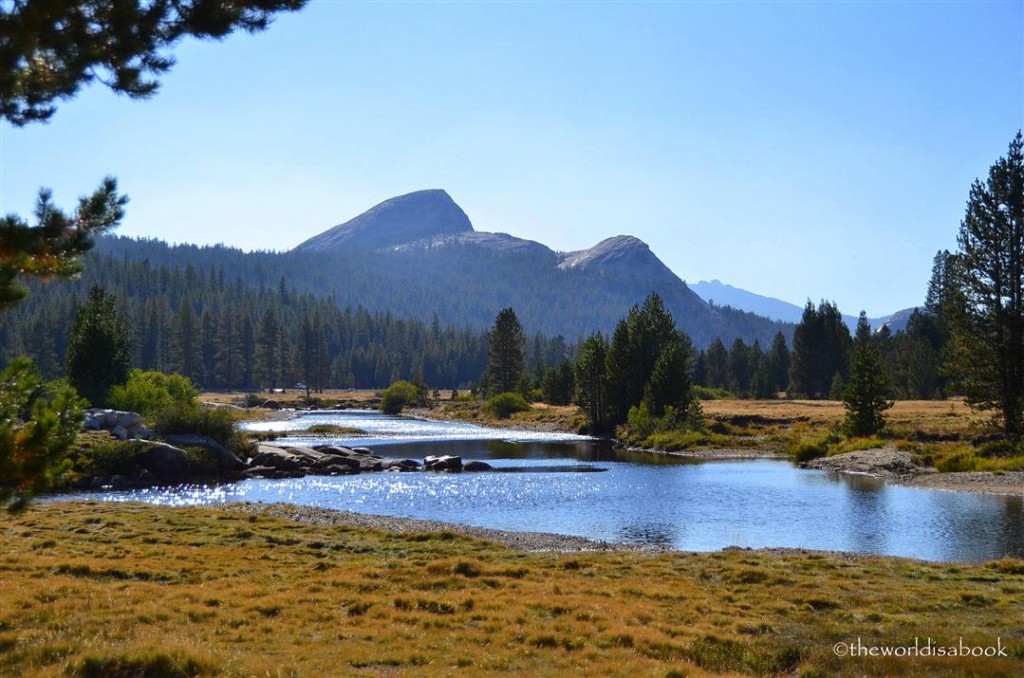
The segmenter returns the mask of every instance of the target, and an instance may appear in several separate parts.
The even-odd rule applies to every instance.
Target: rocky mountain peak
[[[360,215],[313,237],[294,248],[301,251],[328,251],[343,247],[357,247],[375,249],[387,248],[439,235],[472,232],[473,227],[465,212],[454,202],[447,192],[441,189],[428,189],[414,192],[386,200]]]
[[[561,269],[579,269],[583,270],[613,266],[645,266],[655,262],[660,266],[664,266],[651,251],[648,245],[636,237],[627,235],[619,235],[605,239],[589,249],[565,253],[560,264]]]

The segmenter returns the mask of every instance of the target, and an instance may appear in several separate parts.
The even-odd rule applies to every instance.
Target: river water
[[[251,431],[296,430],[323,422],[359,428],[368,435],[339,437],[288,435],[289,443],[367,446],[381,456],[421,460],[429,454],[453,454],[490,463],[496,471],[470,474],[394,473],[274,480],[251,480],[213,488],[187,487],[90,494],[92,498],[114,501],[136,500],[171,505],[197,505],[232,501],[285,502],[385,515],[445,521],[506,530],[525,530],[578,535],[598,540],[660,544],[688,550],[709,551],[729,547],[792,547],[903,556],[939,561],[978,562],[1010,555],[1024,558],[1024,503],[1021,498],[897,487],[875,479],[799,469],[785,460],[695,461],[659,456],[616,453],[608,444],[580,436],[486,428],[465,424],[386,416],[370,411],[308,413],[286,422],[257,422],[246,425]]]

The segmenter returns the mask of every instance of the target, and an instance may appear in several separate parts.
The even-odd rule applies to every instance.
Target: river
[[[569,434],[514,431],[404,417],[387,417],[371,411],[311,412],[286,422],[252,422],[246,428],[265,431],[302,429],[323,422],[365,430],[367,436],[323,437],[290,433],[289,443],[366,446],[382,456],[421,460],[429,454],[457,454],[468,460],[483,460],[496,467],[494,472],[454,474],[392,473],[276,480],[252,480],[216,487],[184,487],[87,494],[106,501],[134,500],[173,505],[199,505],[232,501],[285,502],[376,514],[445,521],[498,529],[561,533],[609,541],[659,544],[687,550],[710,551],[728,547],[788,547],[901,556],[937,561],[979,562],[1009,555],[1024,558],[1024,507],[1021,498],[930,490],[890,485],[876,479],[800,469],[782,460],[702,461],[614,452],[607,443]]]

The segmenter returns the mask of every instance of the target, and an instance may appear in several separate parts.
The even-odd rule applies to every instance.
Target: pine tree
[[[850,435],[859,436],[872,435],[882,430],[885,424],[884,411],[892,407],[893,401],[889,399],[889,388],[881,363],[877,347],[871,335],[870,325],[863,310],[859,317],[849,370],[849,378],[844,390],[842,397],[846,411],[845,427]]]
[[[960,382],[969,403],[980,409],[995,410],[1004,431],[1011,436],[1020,436],[1024,431],[1024,137],[1018,132],[1004,157],[991,166],[987,182],[975,181],[971,188],[966,215],[961,223],[953,269],[956,277],[957,307],[950,317],[953,333],[952,350],[948,351],[949,363]]]
[[[780,332],[775,335],[770,351],[766,357],[766,365],[768,376],[768,383],[773,394],[778,392],[787,391],[789,387],[790,353],[786,343],[785,336]]]
[[[692,348],[685,334],[679,333],[662,347],[645,389],[645,394],[643,400],[654,417],[664,417],[667,408],[673,407],[678,415],[685,417],[690,409],[693,396],[689,375],[690,365],[692,358]]]
[[[836,304],[822,301],[816,309],[808,300],[801,321],[794,331],[792,351],[790,355],[790,392],[814,399],[828,397],[836,375],[844,380],[852,340]]]
[[[177,372],[186,377],[195,383],[201,382],[200,374],[198,321],[191,302],[183,301],[176,312],[174,322],[173,364]]]
[[[126,383],[131,365],[130,359],[131,341],[128,326],[116,308],[113,298],[105,294],[101,287],[95,286],[90,290],[87,302],[78,312],[72,325],[66,361],[66,369],[69,380],[79,393],[95,406],[104,406],[111,386]]]
[[[729,358],[728,351],[721,339],[716,338],[709,346],[705,353],[706,373],[706,385],[711,388],[727,388],[729,381]]]
[[[255,374],[260,386],[269,389],[277,388],[280,384],[279,380],[279,373],[277,344],[278,326],[277,314],[270,308],[264,312],[260,318],[256,339],[255,356]]]
[[[608,345],[601,332],[595,332],[586,339],[582,345],[574,367],[575,387],[575,402],[586,412],[591,433],[596,434],[605,430],[607,419],[607,397],[606,364]]]
[[[625,423],[630,407],[640,405],[655,365],[664,347],[677,337],[673,316],[665,309],[659,294],[653,293],[645,299],[642,307],[633,306],[622,321],[616,326],[608,351],[608,398],[613,423]]]
[[[516,390],[524,373],[525,359],[525,336],[522,326],[512,308],[504,308],[497,316],[490,335],[490,349],[488,355],[489,360],[486,372],[486,378],[489,393],[493,395]]]
[[[728,385],[729,389],[738,396],[743,397],[749,395],[750,385],[752,374],[750,349],[742,339],[737,337],[731,346],[728,357],[728,364],[729,378]]]

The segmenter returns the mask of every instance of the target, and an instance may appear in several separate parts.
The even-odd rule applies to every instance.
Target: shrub
[[[77,452],[74,456],[74,470],[76,475],[86,477],[100,477],[124,474],[128,474],[140,467],[140,456],[144,454],[149,447],[141,441],[123,440],[111,440],[96,443]]]
[[[186,405],[193,402],[198,392],[196,388],[188,378],[177,374],[167,374],[157,371],[145,371],[132,369],[126,384],[114,386],[111,390],[109,400],[110,405],[117,409],[132,411],[145,415],[153,415],[160,411],[173,405]]]
[[[818,439],[814,440],[806,440],[798,441],[790,445],[787,451],[794,461],[800,463],[804,463],[825,456],[828,450],[828,443],[826,439]]]
[[[728,399],[732,400],[737,399],[735,395],[726,389],[719,387],[709,387],[696,385],[692,387],[694,397],[700,400],[713,400]]]
[[[513,392],[506,392],[495,396],[489,400],[484,409],[495,418],[502,419],[508,418],[511,414],[531,410],[530,406],[525,400],[521,394]]]
[[[960,450],[938,461],[935,466],[940,472],[967,472],[977,470],[978,464],[978,459],[971,450]]]
[[[212,439],[239,455],[249,455],[251,445],[242,432],[237,429],[235,418],[230,411],[220,408],[205,408],[193,402],[188,404],[176,403],[157,412],[154,427],[159,431],[166,434],[190,434],[204,436]]]
[[[419,387],[407,381],[397,381],[385,389],[382,395],[380,407],[382,413],[391,415],[398,414],[407,406],[425,402],[426,387]]]

